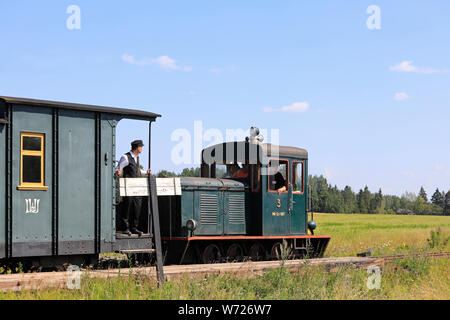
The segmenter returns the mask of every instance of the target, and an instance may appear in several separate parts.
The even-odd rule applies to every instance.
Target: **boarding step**
[[[116,239],[129,239],[146,238],[150,238],[153,236],[149,233],[145,233],[140,236],[137,234],[133,234],[129,235],[119,231],[120,232],[116,232]]]
[[[140,254],[145,253],[150,254],[155,252],[155,249],[128,249],[126,250],[119,250],[118,252],[122,254],[130,255],[135,254]]]

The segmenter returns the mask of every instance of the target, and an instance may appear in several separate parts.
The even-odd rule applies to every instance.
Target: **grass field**
[[[371,289],[367,287],[368,274],[366,270],[355,270],[350,267],[343,267],[334,272],[330,272],[321,267],[306,266],[293,274],[283,268],[269,271],[262,275],[248,278],[231,275],[211,276],[193,279],[184,278],[168,282],[160,289],[153,280],[142,277],[121,277],[111,280],[82,278],[81,290],[58,290],[50,289],[39,291],[26,291],[15,293],[0,293],[0,299],[283,299],[287,300],[308,299],[450,299],[450,258],[433,259],[414,257],[410,257],[384,266],[381,272],[381,289]],[[332,236],[327,256],[350,256],[372,247],[374,255],[416,252],[449,250],[449,244],[443,244],[450,233],[450,217],[368,215],[314,214],[318,225],[317,234],[328,234]],[[430,233],[441,227],[440,238],[434,237],[434,249],[429,245]]]
[[[359,252],[363,252],[370,248],[373,250],[373,255],[397,254],[421,251],[425,250],[428,251],[449,249],[450,242],[445,246],[437,246],[430,248],[427,239],[430,239],[431,231],[441,228],[441,237],[448,237],[450,234],[450,217],[446,216],[385,215],[351,214],[328,214],[316,213],[313,218],[317,223],[316,234],[329,235],[332,237],[325,256],[354,256]]]

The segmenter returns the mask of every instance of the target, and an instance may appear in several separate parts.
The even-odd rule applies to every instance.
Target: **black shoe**
[[[125,229],[127,230],[123,231],[124,234],[129,236],[133,235],[132,234],[129,229]]]
[[[132,230],[131,230],[133,234],[138,234],[139,238],[143,233],[143,232],[138,230],[137,228],[132,228]]]

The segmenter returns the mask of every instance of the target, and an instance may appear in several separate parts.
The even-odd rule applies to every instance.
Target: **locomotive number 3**
[[[281,206],[281,200],[279,199],[278,198],[276,202],[277,204],[276,203],[277,208],[280,208]]]

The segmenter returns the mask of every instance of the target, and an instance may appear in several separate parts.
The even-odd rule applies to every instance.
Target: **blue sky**
[[[355,191],[367,184],[373,192],[381,187],[384,192],[399,195],[407,190],[417,192],[422,184],[430,194],[437,188],[450,190],[450,150],[448,146],[450,110],[450,2],[444,0],[428,1],[236,1],[144,1],[122,2],[100,1],[18,1],[2,0],[0,26],[0,95],[14,96],[142,109],[163,114],[153,127],[152,170],[165,169],[179,171],[188,165],[174,165],[171,160],[171,151],[176,144],[170,136],[178,128],[193,130],[195,120],[202,121],[204,129],[246,129],[253,125],[267,129],[280,128],[280,144],[306,148],[310,155],[310,174],[325,174],[330,183],[343,187],[349,184]],[[118,129],[118,153],[127,151],[130,140],[147,137],[147,124],[125,120]],[[81,30],[69,30],[66,26],[68,5],[78,5],[81,11]],[[366,12],[369,5],[378,5],[381,15],[381,30],[369,30],[365,24],[369,16]]]

